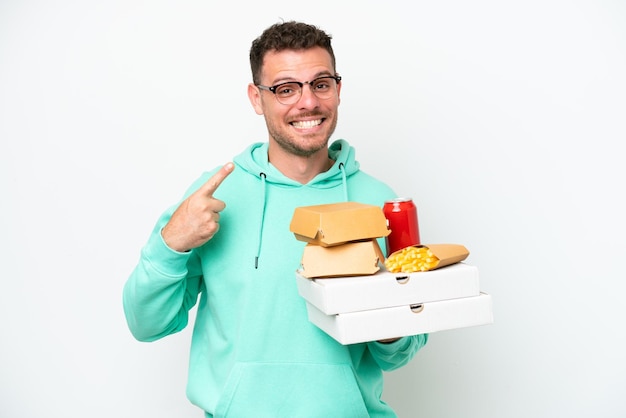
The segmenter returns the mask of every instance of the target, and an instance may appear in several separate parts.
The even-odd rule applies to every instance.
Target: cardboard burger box
[[[480,294],[478,267],[463,263],[457,263],[430,271],[410,273],[394,273],[384,270],[379,271],[372,275],[335,278],[320,278],[310,279],[299,271],[295,273],[299,293],[303,298],[322,312],[327,315],[406,305],[475,296]]]
[[[355,202],[341,202],[337,203],[299,207],[295,209],[290,225],[290,231],[294,233],[296,239],[317,245],[327,247],[346,243],[352,241],[370,240],[376,238],[386,237],[391,232],[387,227],[387,222],[381,207]]]
[[[398,337],[422,334],[467,327],[485,325],[493,323],[492,300],[490,294],[482,293],[477,296],[378,309],[374,309],[333,315],[327,315],[310,303],[306,302],[309,321],[318,327],[340,343],[345,345]]]
[[[376,239],[362,241],[354,241],[335,246],[327,247],[311,244],[307,244],[304,249],[300,267],[297,272],[301,276],[306,278],[327,277],[336,277],[370,275],[379,271],[381,262],[385,259]]]

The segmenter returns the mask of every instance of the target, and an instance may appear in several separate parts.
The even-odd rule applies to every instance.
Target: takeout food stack
[[[309,320],[341,344],[350,344],[493,323],[491,296],[480,291],[477,267],[464,263],[470,252],[463,246],[456,244],[439,244],[411,246],[395,252],[384,258],[376,240],[390,233],[380,208],[353,202],[296,208],[290,227],[297,239],[307,242],[296,277],[299,294],[305,299]]]
[[[307,243],[303,251],[299,273],[306,278],[324,277],[336,277],[374,274],[380,270],[384,257],[376,238],[383,238],[389,234],[386,219],[380,207],[356,202],[337,203],[298,207],[294,212],[290,225],[290,229],[297,239]]]

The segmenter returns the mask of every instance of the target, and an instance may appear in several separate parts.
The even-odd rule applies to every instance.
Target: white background
[[[159,213],[175,201],[201,172],[229,160],[251,142],[267,140],[263,120],[253,112],[245,93],[250,77],[247,56],[251,40],[279,19],[305,20],[331,32],[344,84],[337,137],[355,144],[361,167],[417,201],[423,243],[459,242],[470,248],[469,262],[480,267],[482,289],[494,296],[494,325],[433,333],[429,343],[406,368],[387,374],[384,398],[405,418],[626,417],[625,224],[623,143],[626,137],[626,4],[620,1],[417,1],[299,2],[120,1],[1,1],[0,6],[0,307],[0,417],[201,417],[201,413],[187,402],[184,394],[190,329],[150,345],[132,340],[121,309],[121,290]]]

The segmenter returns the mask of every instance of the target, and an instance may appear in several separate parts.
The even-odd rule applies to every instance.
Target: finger
[[[205,184],[200,187],[199,192],[207,196],[212,196],[217,189],[221,184],[226,177],[234,170],[234,165],[231,161],[222,166],[219,171],[212,176]]]

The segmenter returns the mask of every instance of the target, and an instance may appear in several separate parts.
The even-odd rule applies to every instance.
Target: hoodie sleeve
[[[399,368],[407,364],[413,357],[428,341],[428,334],[420,334],[401,338],[395,342],[386,344],[378,342],[372,342],[368,343],[368,347],[374,359],[381,369],[385,371],[391,371]]]
[[[188,322],[188,312],[196,303],[202,279],[200,264],[195,251],[180,253],[169,248],[161,237],[161,230],[170,216],[163,215],[155,227],[148,241],[141,251],[139,262],[128,279],[123,290],[123,307],[129,329],[135,338],[140,341],[153,341],[180,331],[185,328]]]

